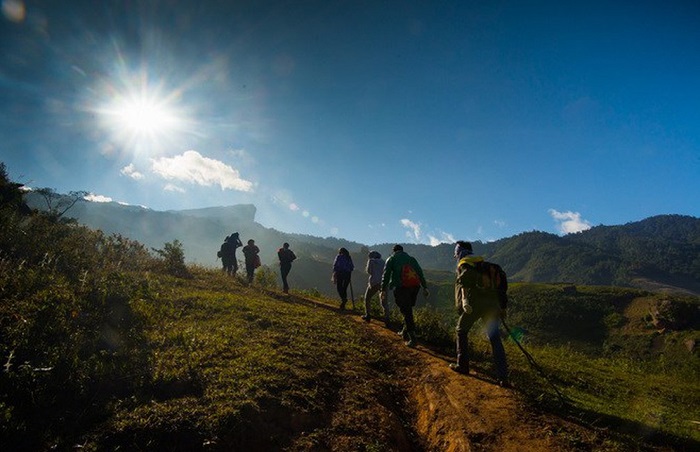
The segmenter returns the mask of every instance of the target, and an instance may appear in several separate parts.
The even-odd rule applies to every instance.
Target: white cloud
[[[560,212],[554,209],[549,209],[549,213],[555,221],[558,232],[562,234],[566,234],[575,233],[590,229],[591,225],[588,221],[581,218],[581,214],[577,212],[573,212],[569,211],[565,212]]]
[[[176,192],[180,193],[184,193],[187,191],[186,190],[176,185],[172,184],[166,184],[163,189],[166,191]]]
[[[91,193],[85,196],[84,195],[84,199],[91,202],[96,202],[101,203],[112,202],[113,200],[112,198],[101,195],[98,195]]]
[[[500,228],[504,228],[506,226],[506,222],[502,220],[494,220],[494,224]]]
[[[456,241],[455,237],[451,234],[444,232],[440,231],[438,236],[428,234],[428,238],[430,246],[437,246],[443,243],[455,243]]]
[[[153,172],[166,180],[175,180],[205,186],[219,185],[222,191],[228,189],[247,192],[253,191],[253,183],[240,177],[238,170],[220,161],[202,156],[197,151],[189,150],[178,156],[170,158],[165,157],[151,160]]]
[[[408,219],[401,219],[400,222],[405,228],[407,228],[406,235],[410,240],[420,241],[421,237],[421,225],[412,221]]]
[[[136,169],[133,163],[132,163],[121,169],[120,172],[123,175],[130,177],[135,180],[139,180],[144,179],[144,175],[138,171]]]

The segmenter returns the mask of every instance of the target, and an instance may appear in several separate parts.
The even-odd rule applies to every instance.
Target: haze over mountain
[[[679,215],[661,215],[623,225],[598,226],[579,233],[561,236],[537,231],[527,232],[492,242],[474,242],[475,252],[501,264],[507,272],[511,281],[538,282],[565,282],[577,284],[615,285],[700,293],[700,218]],[[104,203],[80,201],[65,214],[81,223],[109,234],[120,234],[139,241],[152,248],[162,248],[163,244],[175,240],[182,242],[186,258],[190,262],[213,267],[221,265],[215,255],[224,237],[238,230],[243,243],[251,237],[261,249],[262,263],[274,268],[277,263],[276,251],[284,241],[289,242],[299,258],[292,273],[296,288],[316,288],[322,292],[332,294],[332,288],[328,282],[332,260],[341,246],[347,247],[353,255],[358,275],[354,279],[364,284],[364,267],[368,248],[377,249],[385,258],[389,256],[392,244],[363,244],[335,238],[322,238],[309,235],[285,233],[265,226],[255,221],[256,209],[255,205],[238,205],[176,211],[159,211],[111,202]],[[404,243],[405,249],[419,260],[424,268],[440,272],[435,277],[449,279],[454,265],[453,244],[445,243],[435,246]],[[31,207],[43,209],[41,197],[30,193],[26,198]]]

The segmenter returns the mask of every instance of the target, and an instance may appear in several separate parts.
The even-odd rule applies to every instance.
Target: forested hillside
[[[679,215],[660,215],[636,222],[615,226],[598,226],[583,232],[563,236],[537,231],[527,232],[488,243],[474,242],[474,252],[502,265],[512,281],[531,282],[564,282],[595,285],[612,285],[700,294],[700,218]],[[391,253],[392,243],[367,245],[336,238],[324,238],[288,233],[265,227],[255,221],[256,206],[246,205],[163,212],[112,203],[85,202],[81,199],[65,214],[92,228],[125,236],[151,247],[156,247],[167,241],[181,241],[187,261],[211,267],[220,265],[215,256],[224,237],[235,231],[240,232],[242,239],[254,238],[260,248],[263,263],[273,267],[277,264],[276,251],[283,242],[289,242],[303,264],[293,273],[305,287],[331,295],[334,289],[328,284],[331,264],[339,247],[346,247],[351,251],[357,268],[363,275],[356,275],[355,280],[365,281],[363,270],[368,249],[377,249],[386,259]],[[452,271],[454,265],[453,244],[444,243],[437,246],[404,243],[406,251],[417,258],[425,269]],[[46,209],[45,198],[34,192],[26,197],[31,208]],[[307,268],[312,273],[300,274]]]

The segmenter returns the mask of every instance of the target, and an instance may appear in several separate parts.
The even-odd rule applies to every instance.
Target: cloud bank
[[[549,209],[550,216],[555,220],[557,231],[562,234],[566,234],[575,233],[590,229],[592,226],[588,221],[581,218],[581,214],[577,212],[573,212],[569,211],[565,212],[560,212],[554,209]]]

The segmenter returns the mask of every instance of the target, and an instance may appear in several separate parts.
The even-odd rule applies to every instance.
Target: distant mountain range
[[[564,282],[576,284],[625,286],[700,294],[700,218],[678,215],[661,215],[619,226],[598,226],[583,232],[563,236],[533,231],[487,243],[473,242],[474,252],[502,265],[512,281],[535,282]],[[308,235],[281,232],[255,222],[256,207],[252,205],[239,205],[176,211],[158,211],[111,202],[103,203],[85,201],[76,203],[65,215],[74,218],[82,224],[109,234],[119,234],[141,242],[148,247],[161,249],[165,242],[182,241],[187,261],[205,266],[220,266],[215,253],[226,236],[237,231],[244,243],[251,237],[261,249],[262,262],[274,267],[277,263],[276,252],[283,242],[289,242],[298,257],[291,276],[293,285],[300,288],[316,288],[324,293],[333,294],[330,284],[330,266],[340,246],[351,250],[356,268],[363,275],[352,278],[362,284],[354,290],[364,292],[367,245],[335,238],[321,238]],[[451,278],[455,262],[452,256],[454,244],[428,245],[403,244],[406,251],[418,259],[425,269],[434,270],[433,276]],[[30,193],[24,197],[31,207],[42,209],[42,199]],[[392,243],[371,246],[386,258],[391,252]]]

